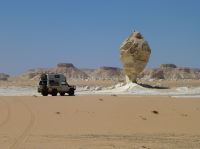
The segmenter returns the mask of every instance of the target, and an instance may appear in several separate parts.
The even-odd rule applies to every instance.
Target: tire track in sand
[[[9,120],[10,118],[10,114],[11,112],[9,103],[5,100],[1,99],[2,103],[4,103],[6,108],[6,114],[7,112],[5,119],[1,122],[0,123],[0,127],[1,127],[6,124]]]
[[[10,147],[10,149],[18,149],[21,144],[24,143],[25,139],[26,140],[28,134],[31,130],[34,124],[35,120],[35,116],[31,109],[30,108],[26,103],[21,100],[18,102],[21,102],[30,114],[30,118],[29,122],[27,126],[19,137],[16,138],[14,142]]]

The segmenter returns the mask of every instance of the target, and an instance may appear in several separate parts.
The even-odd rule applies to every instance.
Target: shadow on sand
[[[159,86],[154,86],[146,84],[138,83],[137,84],[145,88],[158,89],[169,89],[169,87]]]

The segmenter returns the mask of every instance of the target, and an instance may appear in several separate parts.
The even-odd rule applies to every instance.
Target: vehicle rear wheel
[[[60,92],[60,96],[64,96],[66,94],[64,92]]]
[[[56,89],[53,89],[51,94],[53,95],[51,96],[57,96],[57,92],[58,93]]]
[[[48,92],[47,89],[43,89],[41,93],[43,96],[48,96]]]

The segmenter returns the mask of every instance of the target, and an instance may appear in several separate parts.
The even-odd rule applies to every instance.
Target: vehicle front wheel
[[[53,89],[51,94],[53,95],[51,96],[57,96],[57,92],[58,93],[56,89]]]

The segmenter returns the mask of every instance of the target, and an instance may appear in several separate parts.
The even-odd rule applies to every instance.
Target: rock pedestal
[[[122,44],[120,48],[120,52],[121,60],[123,64],[127,82],[136,82],[137,77],[140,72],[142,72],[148,62],[151,52],[151,50],[148,44],[148,43],[139,32],[133,32]]]

